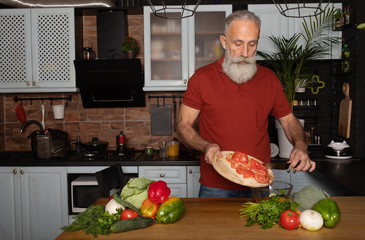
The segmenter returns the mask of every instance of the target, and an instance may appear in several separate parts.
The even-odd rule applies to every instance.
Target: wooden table
[[[160,240],[169,239],[169,240],[180,239],[194,240],[195,239],[262,239],[298,240],[329,239],[333,240],[360,239],[365,239],[365,197],[332,197],[339,205],[341,212],[341,217],[340,221],[334,229],[323,228],[315,232],[310,232],[303,229],[291,230],[286,230],[276,225],[270,229],[263,230],[256,224],[249,227],[243,226],[247,223],[245,218],[241,218],[238,211],[247,199],[226,198],[212,199],[195,198],[183,199],[186,206],[186,212],[183,218],[177,222],[172,224],[155,224],[147,228],[117,234],[113,233],[107,236],[99,235],[97,239],[126,239],[130,240],[137,239]],[[93,235],[87,235],[82,231],[76,231],[74,232],[64,232],[58,236],[56,240],[79,240],[94,239]],[[105,204],[106,200],[104,199],[98,202],[100,204]]]

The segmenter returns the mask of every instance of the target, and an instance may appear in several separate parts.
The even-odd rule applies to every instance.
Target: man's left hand
[[[309,170],[309,172],[310,172],[314,171],[316,167],[316,163],[310,159],[307,152],[306,147],[296,146],[295,146],[292,151],[290,155],[290,160],[287,162],[290,163],[289,168],[289,169],[293,169],[296,171],[305,171]]]

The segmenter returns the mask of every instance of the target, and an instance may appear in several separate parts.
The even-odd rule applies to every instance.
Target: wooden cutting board
[[[255,182],[257,181],[251,182],[253,181],[249,179],[243,180],[245,179],[241,175],[237,173],[235,169],[231,167],[231,164],[224,158],[226,157],[220,158],[218,158],[215,154],[212,159],[212,163],[213,167],[220,175],[229,180],[233,182],[244,186],[251,187],[265,187],[269,185],[270,184],[265,184]],[[230,156],[230,159],[234,152],[235,151],[223,151],[221,152],[224,156],[226,154]],[[252,158],[261,161],[249,155],[248,156],[247,154],[248,158]],[[271,169],[269,169],[270,174],[273,174]]]
[[[345,96],[345,98],[340,102],[339,119],[338,134],[343,137],[348,138],[350,137],[351,116],[352,106],[352,101],[349,95],[349,90],[350,88],[348,83],[344,83],[342,89]]]

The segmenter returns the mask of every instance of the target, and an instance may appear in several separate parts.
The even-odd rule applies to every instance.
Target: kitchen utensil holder
[[[72,96],[70,95],[67,97],[58,97],[57,99],[57,97],[37,98],[31,98],[33,97],[28,98],[24,98],[16,96],[13,99],[13,101],[17,102],[20,101],[22,102],[23,100],[26,101],[30,101],[32,106],[32,101],[35,100],[39,100],[43,102],[45,100],[49,100],[51,101],[51,105],[52,105],[52,101],[55,100],[67,100],[65,107],[67,106],[69,101],[71,102],[72,100]]]

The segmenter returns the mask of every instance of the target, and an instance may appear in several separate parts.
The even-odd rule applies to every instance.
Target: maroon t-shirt
[[[221,151],[242,151],[265,162],[270,162],[271,154],[269,137],[267,132],[268,122],[268,117],[270,114],[277,119],[293,112],[285,95],[281,84],[276,75],[270,70],[257,64],[257,73],[251,80],[243,84],[236,84],[225,75],[222,70],[223,57],[215,62],[206,66],[197,69],[189,81],[187,90],[184,95],[183,104],[195,109],[200,110],[199,119],[199,132],[201,136],[209,142],[219,144]],[[234,183],[226,179],[216,172],[212,166],[206,163],[202,153],[201,160],[201,175],[200,180],[201,184],[211,187],[226,189],[247,189],[242,186]]]

